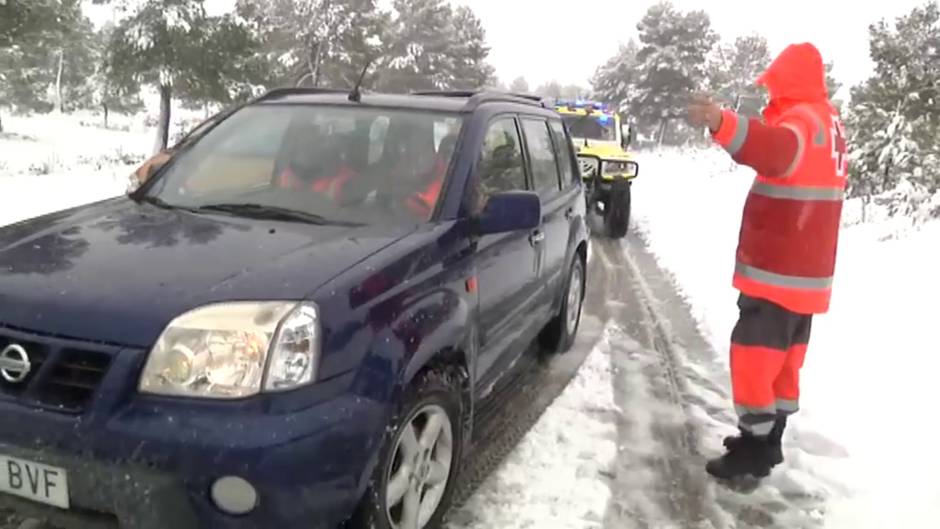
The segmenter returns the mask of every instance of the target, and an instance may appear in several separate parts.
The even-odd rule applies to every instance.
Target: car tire
[[[631,210],[631,188],[629,184],[621,188],[611,190],[605,210],[604,222],[608,236],[615,239],[623,238],[628,233]]]
[[[539,339],[542,350],[551,353],[564,353],[570,350],[575,340],[580,324],[581,319],[586,281],[584,261],[580,255],[576,255],[569,269],[565,282],[559,311],[540,334]]]
[[[457,370],[441,369],[423,371],[406,391],[400,411],[392,421],[390,433],[386,436],[368,488],[354,515],[346,525],[347,529],[402,529],[415,527],[414,523],[409,524],[407,516],[418,516],[417,529],[438,529],[451,503],[463,449],[463,428],[464,408],[461,389],[462,385]],[[441,429],[429,449],[424,442],[433,421]],[[403,476],[407,477],[406,485],[401,485]],[[445,468],[447,473],[440,481]],[[429,515],[424,513],[433,508]]]

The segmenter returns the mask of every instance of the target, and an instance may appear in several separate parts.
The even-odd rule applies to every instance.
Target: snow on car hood
[[[299,299],[362,260],[408,234],[409,227],[339,227],[255,220],[223,215],[204,215],[140,204],[122,197],[0,228],[0,325],[67,337],[135,346],[150,346],[170,319],[196,306],[224,300]]]

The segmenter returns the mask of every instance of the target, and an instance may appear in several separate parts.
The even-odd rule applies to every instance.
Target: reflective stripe
[[[739,417],[744,417],[750,415],[775,415],[777,411],[778,407],[774,405],[762,407],[752,407],[735,403],[735,410]]]
[[[776,185],[764,182],[755,181],[751,188],[751,192],[772,198],[813,201],[839,201],[844,199],[844,190],[840,188],[830,187],[788,186]]]
[[[787,288],[811,290],[829,289],[832,285],[833,277],[827,277],[818,278],[784,275],[775,273],[757,268],[738,262],[735,267],[735,273],[747,278],[769,285]]]
[[[791,176],[798,166],[803,157],[805,150],[805,141],[798,127],[792,124],[783,124],[782,126],[792,131],[796,135],[798,144],[796,153],[790,164],[781,176],[785,178]]]
[[[747,137],[749,126],[749,119],[738,115],[735,133],[725,150],[732,156],[736,154],[743,146]]]
[[[739,423],[739,428],[749,432],[756,436],[768,436],[771,432],[775,423],[774,419],[771,420],[752,424],[748,424],[743,422]]]
[[[797,400],[785,399],[776,399],[776,408],[779,413],[787,414],[791,414],[799,411],[799,403]]]

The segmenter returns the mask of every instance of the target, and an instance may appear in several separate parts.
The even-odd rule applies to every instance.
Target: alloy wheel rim
[[[387,474],[386,501],[386,513],[392,529],[423,529],[439,507],[450,478],[453,455],[454,439],[450,419],[446,411],[439,405],[427,405],[419,410],[402,429],[396,441]]]

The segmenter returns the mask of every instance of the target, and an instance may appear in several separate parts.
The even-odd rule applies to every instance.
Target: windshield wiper
[[[196,211],[216,211],[254,218],[272,220],[279,220],[305,223],[317,225],[358,226],[364,225],[362,223],[334,220],[315,214],[281,207],[248,203],[223,203],[221,204],[212,204],[198,207]]]
[[[146,195],[141,197],[139,201],[147,203],[163,209],[171,210],[176,209],[192,212],[196,212],[196,209],[190,207],[171,204],[156,196]]]

